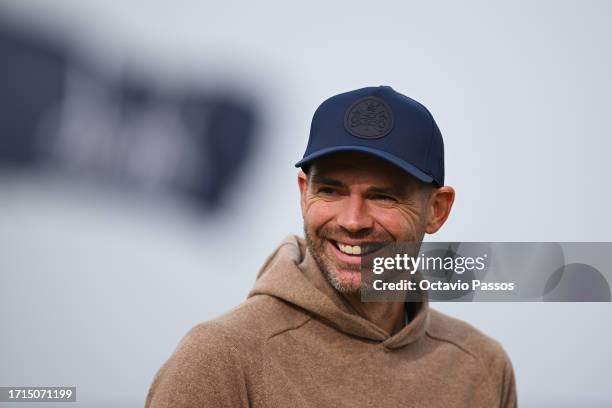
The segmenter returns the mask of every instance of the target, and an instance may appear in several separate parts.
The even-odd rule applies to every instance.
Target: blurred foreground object
[[[205,91],[200,84],[180,90],[143,80],[137,73],[119,78],[113,78],[59,44],[32,35],[6,29],[0,22],[0,165],[11,170],[59,171],[63,174],[72,174],[117,185],[127,185],[130,191],[167,192],[186,196],[211,209],[215,209],[252,151],[258,117],[254,105],[249,98],[234,91]]]

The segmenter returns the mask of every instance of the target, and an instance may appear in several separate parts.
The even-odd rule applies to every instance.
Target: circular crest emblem
[[[372,139],[384,137],[390,132],[393,127],[394,121],[393,114],[390,108],[382,99],[375,97],[366,97],[358,100],[352,104],[346,112],[344,120],[344,125],[346,130],[353,135],[360,138]]]

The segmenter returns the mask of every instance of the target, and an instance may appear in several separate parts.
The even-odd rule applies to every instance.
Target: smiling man
[[[499,344],[467,324],[431,309],[427,301],[416,303],[392,302],[361,302],[361,258],[392,243],[421,242],[425,234],[433,234],[441,228],[450,213],[455,194],[452,188],[444,185],[444,155],[442,137],[433,117],[424,106],[388,87],[370,87],[337,95],[323,102],[313,117],[309,141],[298,175],[305,239],[293,236],[286,239],[268,259],[257,275],[255,286],[243,304],[219,318],[196,326],[188,333],[154,379],[147,398],[146,407],[516,407],[513,367]]]

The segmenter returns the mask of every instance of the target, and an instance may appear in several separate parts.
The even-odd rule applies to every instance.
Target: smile
[[[331,243],[341,252],[345,254],[355,256],[359,256],[366,255],[375,251],[383,247],[385,244],[371,242],[367,243],[363,243],[356,245],[352,245],[336,241],[330,240]]]

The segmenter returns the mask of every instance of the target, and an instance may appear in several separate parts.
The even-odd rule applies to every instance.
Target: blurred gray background
[[[0,167],[0,386],[75,385],[79,402],[69,406],[142,406],[150,381],[188,328],[222,313],[245,299],[260,265],[285,235],[302,232],[294,165],[304,152],[312,114],[323,98],[358,87],[385,84],[424,103],[434,114],[445,138],[447,183],[457,189],[457,200],[447,225],[431,239],[442,241],[611,241],[610,189],[612,134],[612,3],[607,1],[421,2],[346,2],[128,1],[0,1],[0,25],[59,44],[68,56],[96,73],[98,86],[130,78],[179,101],[195,88],[203,95],[231,95],[236,104],[247,101],[254,118],[250,151],[222,194],[203,205],[157,181],[151,189],[141,176],[133,189],[112,171],[82,175],[89,164],[67,171],[59,158],[34,167],[21,162]],[[499,340],[513,359],[521,407],[603,407],[612,405],[612,306],[607,303],[447,304],[433,306],[467,321]],[[50,132],[44,123],[35,128],[38,141]],[[21,138],[14,134],[0,134],[0,138]]]

